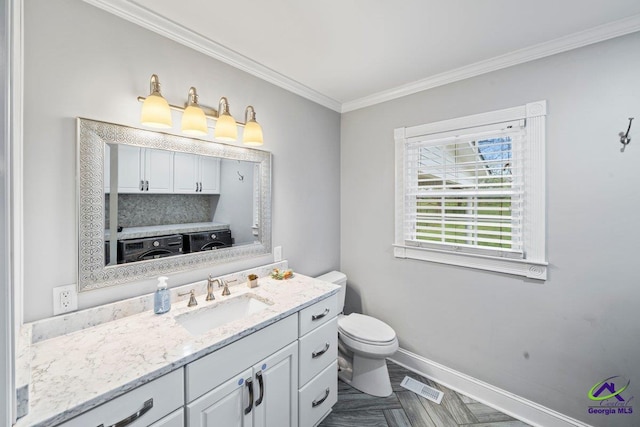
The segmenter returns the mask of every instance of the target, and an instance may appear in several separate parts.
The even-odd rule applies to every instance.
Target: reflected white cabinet
[[[173,153],[169,151],[143,148],[124,144],[118,144],[105,149],[105,191],[108,192],[110,188],[110,171],[109,167],[111,159],[115,157],[112,151],[117,147],[118,153],[118,193],[171,193],[173,189]]]
[[[235,427],[295,427],[297,423],[297,343],[294,342],[250,368],[241,372],[229,380],[187,405],[187,417],[188,427],[212,427],[216,426]]]
[[[220,158],[177,152],[174,155],[174,165],[173,188],[175,193],[190,194],[194,193],[209,194],[220,194]]]

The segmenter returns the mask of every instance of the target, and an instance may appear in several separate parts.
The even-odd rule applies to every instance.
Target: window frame
[[[401,259],[406,258],[467,267],[516,275],[545,281],[547,277],[546,242],[546,201],[545,152],[546,138],[545,133],[547,109],[545,99],[516,107],[409,127],[394,129],[396,170],[395,173],[395,241],[393,245],[394,256]],[[421,137],[445,133],[456,133],[466,129],[492,125],[517,120],[526,120],[525,135],[522,146],[524,187],[523,244],[524,257],[520,259],[467,252],[463,253],[452,250],[411,246],[405,244],[404,224],[405,212],[405,157],[407,144]]]

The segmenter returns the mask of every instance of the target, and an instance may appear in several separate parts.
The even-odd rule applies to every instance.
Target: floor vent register
[[[426,385],[421,382],[407,376],[403,380],[400,385],[405,388],[421,396],[438,404],[440,404],[443,397],[444,393],[438,390]]]

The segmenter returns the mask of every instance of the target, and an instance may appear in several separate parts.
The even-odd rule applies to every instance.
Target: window
[[[396,239],[394,252],[396,257],[426,260],[521,275],[546,280],[544,189],[544,125],[546,105],[543,101],[520,107],[408,128],[396,129]]]

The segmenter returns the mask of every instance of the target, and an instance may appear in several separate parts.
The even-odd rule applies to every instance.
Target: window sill
[[[513,259],[464,253],[458,253],[433,249],[412,247],[393,244],[395,258],[406,258],[440,263],[497,272],[511,274],[539,280],[547,280],[547,263],[528,260]]]

